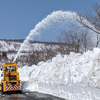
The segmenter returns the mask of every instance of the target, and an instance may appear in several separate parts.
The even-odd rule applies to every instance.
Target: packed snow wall
[[[25,82],[23,85],[23,91],[27,92],[28,91],[36,91],[53,95],[61,97],[66,99],[77,100],[99,100],[100,96],[99,94],[100,90],[100,53],[100,49],[95,47],[93,51],[88,51],[83,54],[71,52],[69,55],[60,55],[60,54],[55,57],[54,57],[46,62],[39,62],[38,65],[29,66],[24,66],[23,68],[19,68],[18,70],[20,74],[20,79]]]

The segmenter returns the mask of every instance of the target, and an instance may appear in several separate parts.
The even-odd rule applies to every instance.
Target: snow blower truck
[[[1,84],[1,89],[2,93],[11,92],[12,91],[21,93],[22,91],[21,80],[19,80],[19,73],[17,71],[17,64],[13,62],[14,63],[4,63],[1,69],[2,71],[1,76],[3,79],[1,81],[0,86]]]

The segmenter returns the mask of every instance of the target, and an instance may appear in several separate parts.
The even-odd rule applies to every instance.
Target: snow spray
[[[53,12],[49,15],[36,25],[34,29],[31,30],[29,34],[24,41],[19,50],[17,53],[17,54],[14,59],[13,62],[15,62],[19,54],[23,49],[25,44],[28,43],[29,40],[32,40],[33,41],[35,36],[36,36],[43,33],[43,34],[45,33],[47,34],[48,32],[48,37],[52,37],[51,36],[51,32],[53,34],[53,38],[55,35],[57,38],[58,34],[59,34],[63,31],[67,31],[71,29],[71,25],[74,24],[76,26],[83,26],[78,22],[76,20],[77,15],[78,17],[77,13],[68,11],[63,12],[65,11],[55,11]],[[50,36],[49,35],[50,32]],[[82,28],[83,30],[83,27]]]

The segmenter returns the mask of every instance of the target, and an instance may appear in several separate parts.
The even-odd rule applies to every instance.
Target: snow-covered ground
[[[82,56],[80,53],[76,53],[72,52],[68,55],[63,55],[65,56],[60,55],[60,54],[55,57],[54,57],[46,62],[39,62],[38,65],[28,66],[24,66],[23,68],[19,68],[18,71],[20,74],[20,78],[22,81],[26,81],[23,86],[23,91],[36,91],[53,95],[61,97],[66,99],[73,100],[99,100],[100,98],[100,94],[99,96],[100,90],[100,49],[95,47],[93,51],[89,51],[85,52]]]
[[[98,48],[94,48],[93,51],[88,51],[83,54],[71,52],[69,55],[63,55],[65,56],[60,55],[60,54],[53,58],[48,60],[45,62],[42,61],[40,62],[36,65],[29,66],[25,66],[21,68],[18,68],[18,72],[20,73],[20,79],[25,82],[23,85],[23,91],[36,91],[49,94],[67,99],[72,100],[100,100],[100,94],[99,96],[100,90],[100,49]],[[1,70],[0,72],[1,74]]]

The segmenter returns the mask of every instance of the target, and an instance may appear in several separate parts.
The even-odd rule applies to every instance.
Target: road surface
[[[19,94],[13,93],[5,94],[1,94],[1,91],[0,94],[0,100],[66,100],[61,98],[56,97],[46,94],[38,93],[38,92],[24,93]]]

